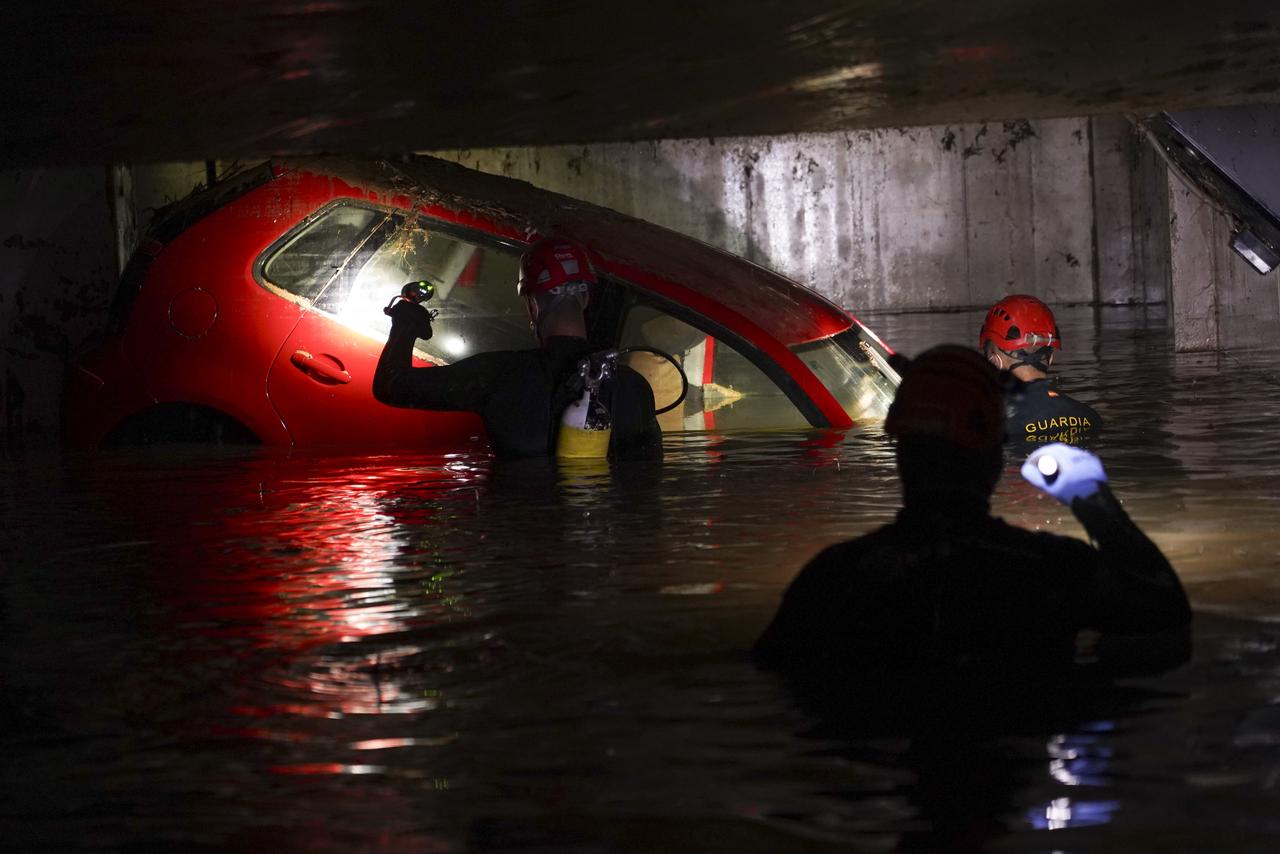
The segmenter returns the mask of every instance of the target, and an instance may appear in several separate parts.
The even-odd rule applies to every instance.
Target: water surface
[[[875,425],[843,435],[804,433],[670,437],[665,465],[565,468],[472,456],[295,454],[184,449],[73,456],[31,450],[5,461],[0,496],[0,716],[5,798],[0,803],[0,840],[15,850],[540,851],[1273,851],[1280,839],[1280,487],[1280,353],[1173,355],[1160,312],[1064,310],[1063,387],[1099,409],[1108,426],[1097,448],[1126,507],[1172,559],[1196,607],[1194,660],[1183,669],[1096,696],[1050,696],[1053,713],[1034,720],[954,720],[943,687],[927,727],[884,726],[873,691],[860,693],[849,716],[816,710],[744,657],[798,567],[825,545],[869,530],[893,517],[898,497],[890,448]],[[891,345],[909,354],[945,340],[973,343],[980,314],[864,317]],[[1079,536],[1082,530],[1059,505],[1024,486],[1009,472],[996,495],[996,512],[1019,524]]]

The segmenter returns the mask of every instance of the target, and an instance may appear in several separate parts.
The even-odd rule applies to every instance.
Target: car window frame
[[[391,205],[381,205],[352,197],[331,200],[309,214],[273,241],[258,254],[252,266],[252,277],[261,287],[308,308],[313,307],[315,302],[272,283],[264,276],[264,269],[268,260],[299,233],[337,207],[355,207],[386,214],[384,220],[369,235],[373,234],[396,216],[402,216],[404,220],[397,229],[421,220],[430,222],[434,230],[488,249],[513,249],[518,255],[528,248],[525,244],[481,230],[459,225],[418,210]],[[328,286],[327,282],[316,294],[321,295]],[[333,316],[326,312],[316,309],[327,316]]]
[[[336,270],[325,285],[317,291],[315,299],[304,297],[269,281],[264,274],[266,263],[299,234],[334,209],[340,207],[355,207],[384,214],[384,219],[347,253],[343,266],[349,263],[353,254],[380,230],[395,222],[395,217],[401,217],[401,221],[385,239],[389,239],[397,230],[425,221],[432,230],[473,244],[481,248],[500,251],[504,249],[513,250],[517,256],[528,247],[517,241],[447,221],[414,208],[378,204],[354,197],[342,197],[327,202],[306,216],[264,248],[255,259],[251,269],[254,280],[260,287],[356,334],[368,334],[361,330],[343,323],[335,315],[315,305],[342,269]],[[415,346],[414,356],[435,365],[454,364]]]
[[[265,247],[254,260],[251,269],[252,277],[258,285],[271,293],[307,309],[313,308],[315,301],[271,282],[265,275],[265,265],[295,238],[338,207],[353,207],[385,214],[382,222],[377,225],[356,245],[345,256],[343,267],[350,261],[352,254],[380,229],[385,227],[398,208],[377,205],[353,198],[337,198],[326,203],[304,217]],[[323,287],[316,290],[317,299],[340,272],[340,268],[335,270]]]
[[[711,335],[735,349],[774,383],[813,428],[825,428],[831,426],[816,403],[785,368],[744,337],[723,324],[682,304],[633,283],[613,273],[601,274],[603,282],[616,285],[621,292],[619,296],[608,298],[601,317],[595,321],[595,331],[603,338],[607,337],[613,347],[620,345],[624,317],[629,309],[642,300],[706,334]],[[606,284],[604,290],[607,295],[610,291]]]

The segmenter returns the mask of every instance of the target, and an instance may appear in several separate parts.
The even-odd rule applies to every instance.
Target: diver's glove
[[[406,299],[397,299],[392,306],[384,310],[392,319],[392,328],[393,332],[413,335],[416,339],[429,340],[432,336],[432,313],[424,307]]]
[[[1021,475],[1030,483],[1070,507],[1076,498],[1088,498],[1098,493],[1101,484],[1107,484],[1107,476],[1098,457],[1088,451],[1062,443],[1053,443],[1038,449],[1027,458],[1021,468]]]

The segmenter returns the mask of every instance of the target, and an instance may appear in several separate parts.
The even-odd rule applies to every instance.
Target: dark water
[[[1,846],[14,850],[520,851],[1280,851],[1280,354],[1173,355],[1160,313],[1064,311],[1064,386],[1099,409],[1109,426],[1099,451],[1126,506],[1173,560],[1196,606],[1195,660],[1180,670],[1096,696],[1048,696],[1053,712],[1032,720],[953,720],[944,687],[927,726],[885,726],[874,691],[861,692],[848,716],[813,710],[743,657],[796,569],[822,546],[886,522],[898,502],[889,449],[875,428],[841,437],[798,434],[672,438],[663,468],[563,469],[466,457],[163,452],[63,457],[33,451],[4,464],[0,501]],[[977,314],[866,318],[893,345],[909,354],[937,341],[975,337]],[[1007,476],[996,498],[997,512],[1021,524],[1079,535],[1079,525],[1057,505]]]

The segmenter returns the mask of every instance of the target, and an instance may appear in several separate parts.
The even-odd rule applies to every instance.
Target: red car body
[[[690,328],[707,339],[683,356],[691,384],[719,396],[675,426],[708,430],[742,403],[743,394],[715,381],[713,355],[732,348],[753,377],[766,376],[795,411],[775,419],[753,415],[751,426],[849,427],[858,415],[879,416],[897,378],[887,364],[888,349],[842,308],[785,278],[722,251],[648,223],[514,181],[426,157],[405,163],[325,157],[296,162],[268,162],[161,211],[123,275],[105,342],[75,362],[65,398],[64,431],[69,443],[80,448],[144,438],[201,419],[241,436],[278,446],[404,446],[454,448],[484,446],[480,419],[469,413],[396,409],[374,401],[370,383],[385,337],[373,328],[376,306],[360,303],[355,326],[345,322],[329,296],[378,265],[419,274],[413,259],[428,259],[456,297],[441,310],[459,317],[454,345],[482,349],[532,347],[533,339],[517,315],[513,259],[537,235],[556,234],[588,246],[609,294],[592,305],[602,347],[615,345],[639,305],[689,340]],[[850,404],[840,381],[818,373],[837,374],[854,362],[878,403],[860,410]],[[388,285],[361,296],[391,298],[399,289]],[[448,361],[447,356],[424,354],[419,364]],[[492,281],[479,282],[488,266]]]

